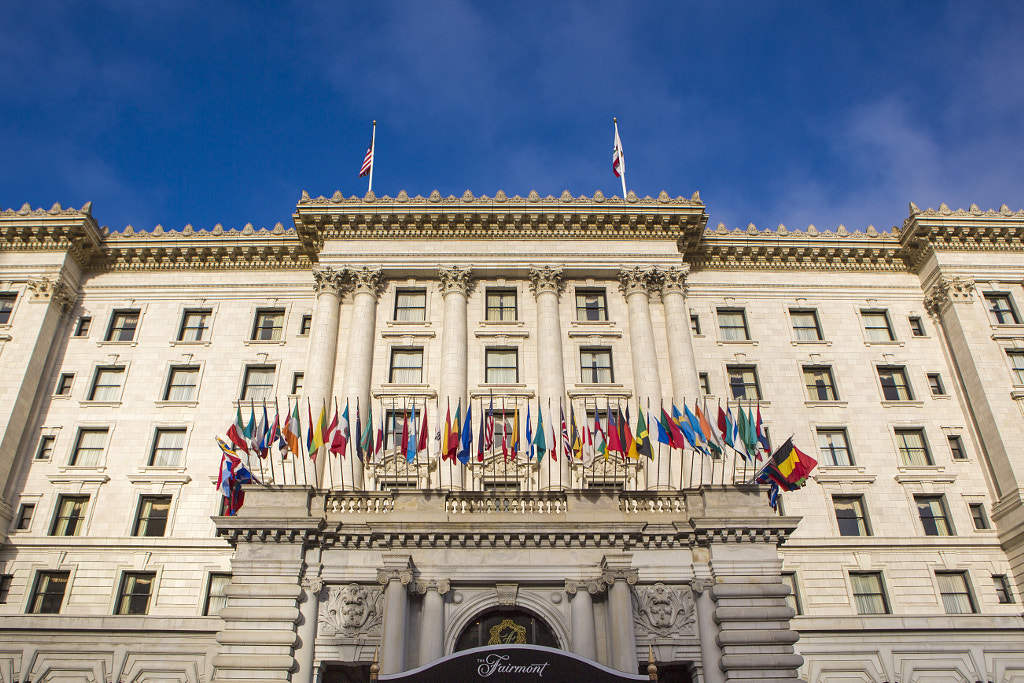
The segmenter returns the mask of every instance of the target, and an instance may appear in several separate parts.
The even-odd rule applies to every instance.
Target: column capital
[[[943,276],[933,286],[923,302],[930,315],[937,316],[950,305],[954,303],[972,303],[975,286],[974,278],[955,276],[951,277]]]
[[[552,292],[559,296],[565,286],[562,280],[562,268],[552,268],[549,266],[538,267],[531,267],[528,274],[531,282],[531,289],[535,296],[543,292]]]
[[[620,291],[627,297],[636,293],[644,293],[649,294],[661,291],[663,276],[660,270],[654,267],[646,268],[636,266],[630,269],[620,269],[618,276]]]
[[[78,294],[65,278],[62,272],[53,277],[41,277],[28,280],[27,287],[32,293],[33,299],[43,302],[56,304],[64,311],[69,310],[76,303]]]
[[[420,579],[414,582],[413,590],[417,593],[422,595],[430,590],[434,590],[440,595],[444,595],[450,591],[450,581],[447,579],[432,579],[428,580]]]
[[[690,588],[695,595],[699,595],[710,589],[715,583],[713,578],[694,578],[690,584]]]
[[[383,286],[383,276],[382,269],[378,267],[372,269],[367,266],[361,268],[345,269],[350,279],[354,293],[368,293],[376,297],[380,294]]]
[[[472,275],[472,269],[467,267],[451,266],[451,267],[438,267],[439,287],[442,297],[452,292],[458,292],[468,296],[473,284]]]
[[[600,576],[594,579],[583,579],[579,580],[573,579],[566,579],[565,584],[565,591],[570,595],[575,595],[576,593],[584,590],[593,596],[602,593],[607,589],[608,585],[603,576]]]
[[[313,288],[317,295],[326,292],[342,295],[346,286],[346,273],[345,269],[337,270],[327,266],[318,266],[313,269],[314,283]]]
[[[624,581],[629,585],[635,585],[638,580],[638,570],[634,569],[606,569],[599,578],[610,587],[614,584],[616,580]]]
[[[391,582],[396,581],[400,583],[404,586],[408,586],[412,581],[413,577],[413,573],[411,569],[400,570],[380,569],[377,572],[377,580],[382,586],[387,587]]]
[[[685,263],[680,266],[675,266],[665,269],[659,269],[662,277],[662,293],[673,292],[677,292],[685,295],[687,291],[686,279],[690,271],[690,264]]]

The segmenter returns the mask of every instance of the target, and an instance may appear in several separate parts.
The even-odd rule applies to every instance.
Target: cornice
[[[934,251],[962,251],[966,252],[987,251],[1024,251],[1024,209],[1014,212],[1005,204],[998,210],[983,211],[974,203],[967,210],[961,209],[953,210],[941,203],[938,210],[930,208],[921,211],[912,201],[909,205],[909,215],[898,232],[900,242],[908,256],[908,261],[916,271]]]
[[[698,237],[707,220],[704,205],[697,192],[688,200],[682,197],[672,198],[664,191],[656,198],[639,198],[631,192],[625,200],[615,196],[607,198],[598,191],[591,197],[574,197],[566,190],[558,197],[542,197],[534,190],[526,197],[509,197],[500,191],[493,197],[474,197],[468,190],[460,197],[443,197],[435,190],[429,197],[410,197],[404,190],[394,198],[384,196],[344,197],[340,191],[330,197],[312,198],[304,191],[293,216],[294,224],[304,244],[311,250],[319,250],[326,239],[407,239],[421,237],[445,239],[670,239],[687,244]]]
[[[0,251],[67,251],[76,263],[84,267],[91,258],[99,252],[102,238],[100,230],[92,216],[90,201],[80,209],[64,208],[57,202],[48,211],[41,208],[32,209],[26,202],[19,210],[9,209],[0,211]]]

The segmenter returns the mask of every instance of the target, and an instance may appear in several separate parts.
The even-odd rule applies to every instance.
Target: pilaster
[[[383,558],[384,569],[378,570],[377,580],[384,588],[384,597],[385,601],[382,646],[380,663],[382,674],[398,673],[405,670],[406,656],[406,640],[408,608],[408,588],[413,578],[411,557],[407,555],[385,554]]]

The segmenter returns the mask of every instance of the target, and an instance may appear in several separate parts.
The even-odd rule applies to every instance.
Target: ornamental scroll
[[[383,616],[383,595],[381,590],[353,583],[346,586],[329,586],[326,597],[322,599],[319,606],[318,625],[319,632],[326,635],[334,635],[344,638],[377,637],[381,635]]]
[[[634,622],[638,635],[645,635],[657,638],[671,638],[696,635],[696,623],[695,602],[691,591],[688,587],[674,588],[661,583],[651,585],[634,587]]]

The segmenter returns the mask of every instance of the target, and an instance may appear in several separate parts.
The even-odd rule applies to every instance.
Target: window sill
[[[47,475],[48,480],[53,484],[91,484],[98,485],[106,483],[110,481],[110,477],[105,474],[105,467],[93,467],[63,466],[58,469],[58,474]]]
[[[97,346],[129,346],[133,347],[138,345],[136,340],[126,341],[121,341],[103,340],[97,342]]]
[[[908,407],[913,408],[924,408],[924,402],[915,400],[884,400],[881,403],[882,407],[887,408]]]
[[[748,339],[742,340],[726,340],[720,339],[716,342],[719,346],[732,345],[740,345],[757,346],[758,344],[757,340]]]
[[[576,327],[576,326],[583,327],[612,327],[615,323],[609,320],[601,321],[578,320],[571,321],[571,326]]]
[[[819,465],[816,474],[811,476],[821,485],[834,484],[838,485],[847,484],[856,484],[869,485],[874,483],[877,475],[867,473],[864,466],[851,466]]]
[[[87,400],[78,402],[82,408],[93,407],[103,407],[114,408],[119,407],[122,405],[121,401],[92,401]]]
[[[833,343],[829,340],[792,340],[790,345],[797,346],[820,346],[831,347]]]
[[[482,320],[479,324],[486,326],[509,326],[522,327],[525,323],[521,320],[510,320],[506,321],[494,320]]]
[[[208,346],[212,343],[208,340],[199,340],[195,341],[177,340],[173,340],[169,342],[169,346]]]
[[[492,395],[496,398],[525,398],[529,399],[534,397],[534,392],[528,389],[526,384],[481,384],[475,389],[471,389],[469,393],[471,399],[481,398],[486,399]],[[509,406],[510,409],[516,406]]]
[[[947,474],[943,466],[904,466],[902,465],[898,467],[898,473],[894,478],[896,482],[902,485],[913,484],[913,485],[936,484],[944,484],[948,485],[954,483],[956,476],[955,474]]]
[[[805,407],[811,408],[828,407],[837,407],[844,408],[848,406],[848,402],[837,400],[831,401],[809,400],[805,402]]]
[[[865,346],[896,346],[901,347],[905,345],[905,342],[899,340],[883,341],[875,341],[865,340]]]
[[[385,323],[389,327],[404,327],[415,326],[430,327],[432,326],[431,321],[425,320],[402,321],[390,320]]]
[[[51,395],[51,398],[57,400],[71,400],[71,393],[65,394],[56,394],[56,393]]]
[[[947,400],[951,399],[951,394],[931,394],[930,397],[935,400]]]
[[[1019,385],[1015,385],[1015,388],[1011,392],[1011,399],[1016,400],[1020,400],[1024,399],[1024,388]]]
[[[193,408],[198,406],[198,401],[155,401],[155,406],[159,408],[171,408],[176,407]]]
[[[397,330],[386,330],[381,332],[381,337],[395,339],[405,337],[416,337],[433,338],[437,335],[433,329],[427,329],[421,325],[417,325],[421,328],[416,330],[413,326],[405,329]]]
[[[378,399],[400,396],[409,397],[436,398],[437,394],[428,384],[410,384],[382,383],[381,390],[372,392],[373,398]]]
[[[529,331],[522,329],[496,329],[492,327],[491,329],[479,329],[474,331],[474,336],[478,338],[528,338],[530,335]]]
[[[281,346],[285,345],[286,341],[282,339],[280,340],[254,340],[250,339],[243,342],[244,346],[257,345],[257,346],[264,345],[277,345]]]
[[[191,477],[186,474],[184,467],[162,467],[148,466],[139,469],[137,472],[128,474],[127,478],[132,485],[157,484],[176,484],[180,486],[187,484],[191,481]]]

